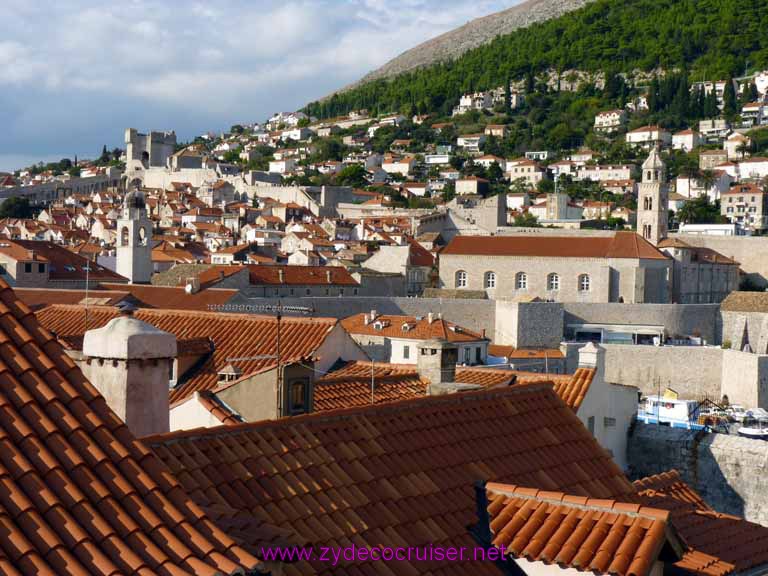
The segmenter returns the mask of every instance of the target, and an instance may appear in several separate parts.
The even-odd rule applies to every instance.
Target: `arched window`
[[[578,277],[578,290],[581,292],[589,292],[591,288],[591,281],[590,276],[586,274],[583,274]]]
[[[515,277],[515,286],[517,290],[526,290],[528,287],[528,278],[526,272],[518,272]]]
[[[547,289],[551,291],[556,291],[560,289],[560,279],[559,275],[555,273],[550,273],[547,278]]]
[[[487,289],[496,289],[496,272],[486,272],[484,278],[484,287]]]
[[[464,271],[457,271],[455,278],[455,284],[456,288],[467,288],[467,273]]]
[[[128,227],[123,227],[121,231],[121,245],[126,247],[129,243],[129,231]]]

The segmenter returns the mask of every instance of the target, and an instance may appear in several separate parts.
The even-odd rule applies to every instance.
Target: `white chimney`
[[[278,268],[278,273],[279,283],[284,283],[284,271],[281,267],[279,270]]]
[[[605,359],[606,349],[591,342],[590,342],[578,350],[578,368],[591,368],[596,370],[596,378],[603,379],[605,372]]]
[[[372,322],[376,319],[377,315],[377,311],[374,309],[372,309],[370,313],[370,322]]]
[[[434,314],[431,312],[429,312],[427,316],[428,324],[430,324],[431,325],[434,321]]]
[[[326,270],[327,283],[330,284],[332,283],[332,275],[331,270]]]
[[[140,437],[169,431],[169,376],[172,364],[177,354],[177,342],[175,336],[130,316],[129,314],[115,318],[102,328],[85,332],[83,348],[85,361],[82,365],[83,372],[104,397],[111,409],[121,418],[136,437]]]
[[[185,287],[185,292],[188,294],[193,294],[197,293],[200,289],[200,282],[198,277],[191,277],[187,279]]]

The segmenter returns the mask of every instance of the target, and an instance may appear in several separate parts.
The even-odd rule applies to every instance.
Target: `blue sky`
[[[277,110],[292,110],[349,83],[412,46],[475,18],[517,4],[517,0],[226,0],[205,3],[164,0],[47,0],[3,0],[0,12],[0,170],[14,169],[33,161],[97,155],[103,145],[120,146],[124,128],[175,129],[182,140],[208,130],[219,131],[237,122],[260,121]]]

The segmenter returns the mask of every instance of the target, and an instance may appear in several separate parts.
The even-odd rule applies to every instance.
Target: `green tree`
[[[730,119],[734,118],[738,111],[736,94],[733,79],[729,78],[726,83],[723,96],[724,105],[723,112],[726,117]]]
[[[0,218],[31,218],[33,215],[33,210],[28,199],[29,198],[13,196],[7,199],[0,204]]]
[[[359,164],[355,164],[344,167],[339,173],[335,175],[334,180],[338,185],[342,186],[363,187],[367,182],[367,173],[364,167]]]
[[[519,213],[520,214],[515,215],[512,225],[516,227],[541,227],[536,216],[527,212]]]

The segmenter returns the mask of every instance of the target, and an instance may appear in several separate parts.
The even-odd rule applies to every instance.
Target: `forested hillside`
[[[499,37],[490,43],[466,53],[456,60],[400,75],[391,80],[377,80],[307,106],[306,111],[320,118],[337,116],[355,109],[366,108],[373,113],[396,111],[407,113],[431,113],[436,116],[448,115],[462,93],[493,88],[512,80],[527,78],[532,86],[535,74],[551,69],[562,71],[573,69],[589,72],[606,71],[610,75],[618,72],[663,70],[680,72],[688,81],[739,76],[746,69],[762,69],[768,65],[768,0],[597,0],[585,7],[560,17]]]

